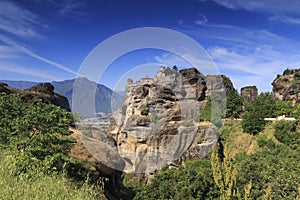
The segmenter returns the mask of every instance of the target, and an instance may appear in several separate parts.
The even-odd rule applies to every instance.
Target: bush
[[[143,115],[147,116],[149,113],[149,112],[148,108],[144,107],[141,109],[141,115]]]
[[[262,131],[267,122],[263,118],[270,117],[274,117],[275,109],[276,111],[275,101],[270,93],[261,93],[260,95],[246,105],[246,110],[244,113],[243,118],[242,125],[244,132],[246,132],[255,135]]]
[[[278,141],[282,142],[283,143],[288,146],[296,148],[300,143],[300,133],[296,131],[297,126],[297,122],[295,121],[280,121],[275,124],[275,131],[274,135]]]
[[[289,79],[287,78],[283,78],[282,81],[286,83],[290,82],[289,81]]]
[[[199,160],[197,161],[188,161],[185,168],[181,167],[177,169],[166,169],[158,173],[154,178],[151,183],[145,186],[142,190],[138,191],[134,199],[217,199],[219,196],[219,192],[214,182],[210,162],[208,161]]]
[[[288,69],[284,70],[283,75],[289,75],[293,73],[293,71],[287,68]]]

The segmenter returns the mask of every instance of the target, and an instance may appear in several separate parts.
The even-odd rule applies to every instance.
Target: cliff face
[[[229,93],[229,92],[234,90],[233,84],[232,83],[229,77],[228,77],[224,75],[207,75],[206,77],[206,81],[207,89],[206,96],[210,96],[212,92],[214,93],[218,92],[216,93],[222,94],[227,96]]]
[[[135,83],[129,79],[126,89],[126,98],[122,109],[115,112],[110,120],[110,125],[107,131],[107,135],[116,143],[118,154],[122,157],[125,162],[124,170],[128,172],[152,172],[166,165],[180,165],[187,159],[196,159],[205,158],[213,147],[217,143],[219,136],[211,123],[207,122],[200,123],[197,119],[199,112],[205,105],[207,98],[206,92],[207,92],[206,78],[195,68],[185,69],[178,72],[170,69],[161,68],[154,79],[149,78],[145,78]]]
[[[244,101],[244,103],[248,103],[254,99],[254,98],[258,96],[258,90],[256,86],[248,86],[241,88],[241,96],[243,97]]]
[[[4,83],[0,83],[0,93],[3,92],[7,94],[19,94],[22,98],[24,101],[29,102],[36,98],[42,99],[43,103],[53,104],[69,111],[70,111],[69,103],[68,102],[67,98],[58,94],[54,92],[54,87],[52,84],[48,83],[41,83],[34,86],[30,88],[25,90],[21,90],[14,88],[10,87],[6,84]]]
[[[273,81],[272,86],[273,86],[272,91],[273,96],[278,100],[289,101],[293,101],[293,103],[300,103],[300,69],[292,69],[290,70],[288,69],[283,72],[283,75],[277,75],[277,78]]]

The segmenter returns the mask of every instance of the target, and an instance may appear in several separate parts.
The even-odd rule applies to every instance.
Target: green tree
[[[24,160],[23,167],[27,167],[31,164],[36,163],[40,161],[47,165],[47,167],[52,168],[63,167],[64,159],[68,153],[74,141],[68,137],[71,133],[68,128],[73,122],[72,114],[54,105],[42,103],[42,100],[34,99],[31,104],[23,102],[20,96],[16,95],[12,95],[0,94],[0,122],[1,142],[6,148],[17,149],[20,155],[20,160]]]
[[[242,127],[243,127],[244,132],[250,133],[255,135],[256,134],[263,130],[266,123],[267,123],[264,119],[264,118],[269,117],[274,117],[274,114],[276,109],[275,105],[275,101],[270,93],[261,93],[260,95],[246,105],[246,110],[243,115]]]
[[[238,118],[241,112],[242,112],[243,104],[243,98],[239,95],[237,90],[232,90],[234,91],[230,91],[227,97],[226,106],[227,108],[226,112],[226,116],[232,118]]]
[[[196,161],[187,161],[185,167],[180,167],[177,169],[165,169],[155,175],[154,179],[147,185],[143,188],[138,191],[134,199],[199,199],[218,199],[219,193],[217,188],[214,182],[211,169],[210,162],[205,160],[200,160]]]
[[[288,116],[292,116],[296,117],[295,112],[294,114],[294,110],[298,107],[295,106],[294,108],[291,101],[281,101],[277,100],[279,101],[275,101],[275,109],[274,116],[278,117],[279,116],[284,115]]]
[[[178,71],[178,68],[175,64],[173,67],[173,70]]]
[[[297,121],[279,121],[274,125],[275,129],[274,136],[275,136],[277,140],[288,146],[293,148],[297,148],[299,146],[300,142],[300,133],[296,130],[297,128]]]
[[[252,181],[252,191],[250,197],[252,199],[262,199],[263,196],[267,196],[271,199],[296,199],[298,192],[298,187],[300,184],[300,175],[299,177],[300,169],[300,154],[299,149],[293,150],[284,145],[280,144],[270,149],[266,148],[262,149],[254,154],[248,156],[244,154],[242,156],[241,154],[236,156],[235,165],[238,170],[237,179],[237,186],[240,191],[242,191],[242,186],[248,183],[250,178]],[[273,188],[269,192],[267,188]]]

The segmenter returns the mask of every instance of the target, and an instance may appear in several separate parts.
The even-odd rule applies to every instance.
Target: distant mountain
[[[54,92],[54,88],[52,84],[48,83],[39,83],[28,89],[22,90],[12,87],[8,86],[8,84],[4,83],[0,83],[0,93],[12,94],[16,94],[20,95],[22,100],[25,102],[31,103],[34,98],[37,98],[42,99],[43,102],[48,104],[52,104],[60,107],[69,111],[70,111],[70,107],[67,98],[61,95]]]
[[[94,109],[98,113],[103,114],[107,114],[111,113],[116,109],[122,106],[124,99],[124,97],[118,94],[113,92],[112,90],[105,86],[89,80],[86,78],[78,78],[76,83],[78,84],[77,90],[79,90],[78,94],[76,98],[77,102],[75,105],[79,105],[80,109],[76,108],[76,112],[78,112],[82,115],[87,116],[94,116]],[[55,81],[51,84],[55,87],[54,92],[64,96],[68,99],[71,109],[72,107],[72,98],[74,86],[76,79],[70,79],[72,80],[59,81]],[[32,87],[38,83],[36,82],[18,81],[4,80],[0,80],[0,82],[5,83],[12,87],[24,90]],[[95,99],[88,99],[88,97],[92,98],[92,93],[94,89],[95,93]],[[95,102],[95,106],[91,110],[90,102]]]
[[[34,82],[22,81],[18,81],[4,80],[0,80],[1,83],[5,83],[9,85],[11,87],[16,88],[22,90],[28,89],[32,87],[37,84],[38,84],[38,82]]]

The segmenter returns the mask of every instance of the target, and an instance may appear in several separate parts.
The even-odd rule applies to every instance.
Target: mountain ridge
[[[89,80],[86,78],[78,78],[76,79],[70,79],[62,81],[54,81],[50,83],[54,86],[54,91],[60,95],[65,96],[68,100],[70,106],[72,109],[72,99],[73,91],[75,80],[81,79],[83,81],[80,81],[81,87],[86,89],[81,91],[83,93],[80,98],[84,99],[87,94],[88,96],[89,88],[96,88],[95,99],[95,112],[101,115],[106,115],[112,113],[112,110],[119,106],[123,102],[123,97],[116,93],[106,86]],[[7,84],[11,87],[16,88],[21,90],[25,90],[30,88],[41,83],[39,82],[22,81],[4,80],[0,80],[1,83]],[[87,116],[93,116],[95,113],[87,113],[83,112],[82,115]]]

